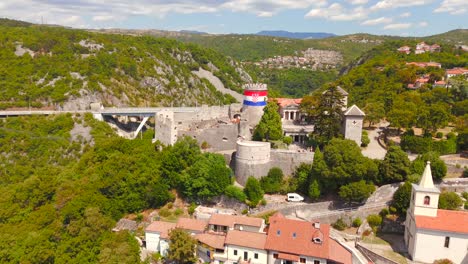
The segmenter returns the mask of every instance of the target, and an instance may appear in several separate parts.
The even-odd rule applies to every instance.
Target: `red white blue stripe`
[[[244,105],[253,106],[265,106],[267,101],[267,91],[263,90],[264,91],[257,91],[245,90],[244,93],[244,99],[243,103]]]

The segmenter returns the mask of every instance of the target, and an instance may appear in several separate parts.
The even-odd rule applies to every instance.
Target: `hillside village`
[[[292,263],[331,264],[405,263],[412,264],[467,264],[468,258],[468,53],[451,42],[429,37],[411,47],[409,38],[351,36],[320,41],[323,46],[346,45],[336,49],[302,48],[310,43],[286,39],[261,39],[280,45],[298,43],[298,49],[288,55],[265,56],[253,65],[201,45],[151,36],[144,29],[134,37],[131,30],[90,31],[36,25],[18,21],[0,20],[0,44],[7,48],[0,50],[0,82],[4,88],[0,94],[0,232],[0,263],[139,263],[288,264]],[[329,70],[342,72],[332,80],[322,79],[319,88],[293,98],[259,80],[259,73],[278,70],[287,75],[296,69],[305,69],[306,74]],[[245,36],[196,36],[192,38],[215,38],[240,39]],[[347,66],[350,54],[348,49],[361,53]],[[174,36],[191,38],[189,32]]]

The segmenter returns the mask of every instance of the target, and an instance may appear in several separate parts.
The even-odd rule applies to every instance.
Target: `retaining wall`
[[[400,263],[391,260],[372,251],[368,249],[360,244],[356,242],[355,247],[367,257],[371,259],[375,264],[398,264]]]

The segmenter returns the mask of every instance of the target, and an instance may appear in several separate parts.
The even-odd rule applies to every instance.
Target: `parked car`
[[[300,195],[296,193],[288,193],[287,196],[287,201],[292,202],[300,202],[304,200],[304,198]]]

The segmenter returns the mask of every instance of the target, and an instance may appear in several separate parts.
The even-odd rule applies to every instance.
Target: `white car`
[[[287,201],[292,202],[300,202],[304,200],[304,198],[300,195],[296,193],[288,193],[287,196]]]

